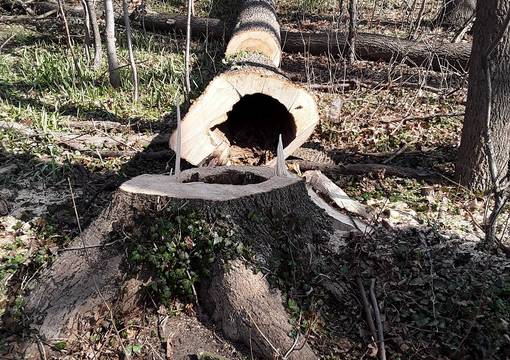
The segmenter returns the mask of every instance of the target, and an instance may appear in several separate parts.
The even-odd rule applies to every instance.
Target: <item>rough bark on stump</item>
[[[278,215],[287,216],[295,223],[299,217],[304,220],[297,227],[296,240],[303,249],[302,261],[306,263],[305,271],[312,272],[320,266],[318,253],[328,240],[328,235],[333,229],[332,220],[309,199],[304,182],[296,177],[274,177],[274,169],[263,167],[237,167],[221,168],[188,169],[182,173],[178,183],[175,178],[159,175],[142,175],[123,184],[114,197],[110,205],[70,246],[73,250],[62,252],[50,269],[43,272],[28,296],[25,310],[31,329],[48,342],[63,338],[68,338],[83,320],[105,312],[107,308],[116,309],[119,294],[125,275],[122,269],[125,253],[123,244],[106,245],[111,241],[112,232],[118,232],[125,227],[134,226],[136,217],[145,214],[156,214],[167,206],[184,207],[194,209],[212,222],[219,217],[229,215],[237,225],[246,245],[254,251],[258,265],[277,270],[274,260],[278,259],[283,245],[275,235],[273,218]],[[275,345],[285,349],[291,339],[280,333],[287,326],[280,323],[271,324],[252,313],[257,324],[264,322],[264,331],[279,332],[278,339],[286,339]],[[244,296],[239,294],[240,298],[223,299],[233,306],[237,306]],[[259,223],[249,220],[254,212],[268,221]],[[236,321],[243,321],[245,314],[241,314]],[[75,250],[83,246],[90,247],[85,250]],[[295,254],[295,260],[299,261],[301,254]],[[241,338],[248,345],[250,338]],[[265,344],[258,344],[260,349],[265,349]],[[260,306],[253,302],[253,308]],[[258,284],[264,288],[268,284]],[[207,296],[202,302],[209,301]],[[247,325],[237,324],[242,328]],[[282,304],[274,304],[277,308]]]
[[[279,67],[281,58],[280,29],[273,0],[241,0],[241,10],[238,16],[238,20],[227,46],[226,51],[226,55],[234,55],[240,52],[254,52],[261,53],[272,61],[275,67]]]

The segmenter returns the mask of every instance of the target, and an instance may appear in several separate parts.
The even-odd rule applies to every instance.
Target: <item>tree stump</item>
[[[122,286],[126,279],[126,250],[122,242],[112,243],[112,234],[121,233],[127,227],[136,225],[135,219],[141,215],[156,216],[169,206],[192,209],[212,223],[217,219],[228,215],[235,222],[239,235],[253,252],[257,266],[277,274],[291,241],[293,247],[301,249],[298,254],[294,253],[292,260],[301,265],[299,276],[312,276],[324,270],[321,256],[327,247],[335,227],[334,221],[308,197],[304,181],[297,177],[274,177],[274,169],[267,167],[218,167],[186,170],[178,178],[160,175],[142,175],[124,183],[115,194],[111,203],[102,213],[56,260],[51,267],[43,272],[28,295],[25,308],[26,322],[34,332],[48,343],[64,338],[69,339],[77,328],[82,327],[90,319],[121,308],[126,311],[121,295]],[[218,262],[212,267],[212,281],[205,281],[205,291],[199,295],[200,304],[207,308],[229,338],[252,346],[260,358],[272,358],[276,348],[282,356],[289,351],[295,340],[289,336],[289,318],[283,308],[281,297],[277,291],[271,290],[266,278],[250,271],[242,261],[234,260],[226,263]],[[290,358],[303,359],[316,358],[306,344],[293,352]],[[284,242],[278,232],[287,234]],[[269,344],[262,334],[271,338]],[[233,328],[240,330],[234,335]],[[218,284],[211,287],[206,284]]]

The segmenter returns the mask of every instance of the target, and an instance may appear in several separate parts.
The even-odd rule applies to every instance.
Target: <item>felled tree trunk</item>
[[[237,22],[227,46],[226,55],[234,55],[241,52],[254,52],[262,54],[271,60],[277,68],[280,64],[281,56],[280,33],[280,29],[273,0],[241,0],[241,9]]]
[[[469,60],[471,48],[469,44],[453,44],[449,42],[418,42],[379,34],[357,33],[356,40],[356,57],[365,60],[391,62],[402,62],[410,66],[423,66],[438,70],[449,67],[459,70],[465,69]],[[349,48],[347,34],[338,32],[330,33],[316,33],[282,32],[282,44],[284,52],[295,53],[301,53],[308,52],[314,55],[328,55],[336,56],[345,55]]]
[[[391,62],[402,61],[410,66],[429,66],[435,70],[441,70],[445,67],[451,67],[456,70],[466,70],[470,58],[471,44],[461,43],[453,44],[449,42],[419,42],[383,35],[358,32],[356,40],[356,57],[363,60]],[[290,53],[308,53],[315,55],[345,56],[349,50],[347,34],[339,32],[299,32],[282,30],[280,35],[282,51]],[[144,16],[143,21],[144,26],[147,30],[162,32],[176,32],[185,35],[186,29],[186,16],[165,14],[166,13],[149,13]],[[221,20],[210,18],[192,17],[191,30],[192,36],[200,38],[208,37],[220,39],[224,37],[229,38],[229,32]],[[43,2],[37,4],[38,13],[55,9],[54,4]],[[71,7],[70,15],[78,16],[80,9]]]
[[[435,70],[440,70],[446,67],[451,67],[457,70],[466,70],[472,45],[463,43],[453,44],[449,42],[424,42],[414,41],[383,35],[358,32],[356,39],[356,57],[362,60],[381,61],[387,62],[402,61],[410,66],[429,66]],[[347,55],[349,48],[348,34],[340,32],[300,32],[283,30],[280,34],[282,51],[289,53],[309,53],[313,55],[322,55],[343,56]],[[163,32],[183,32],[183,28],[179,25],[181,21],[174,21],[175,16],[162,13],[146,17],[145,22],[147,28]],[[192,35],[198,37],[202,37],[207,34],[213,37],[223,36],[225,27],[216,19],[192,18]],[[206,29],[203,24],[209,24]]]
[[[294,245],[303,250],[293,256],[298,268],[311,274],[322,266],[319,255],[333,227],[331,219],[309,199],[304,182],[296,177],[274,177],[274,169],[266,167],[218,167],[186,170],[177,181],[173,177],[158,175],[142,175],[123,184],[114,196],[110,205],[56,260],[50,269],[44,271],[28,296],[24,312],[32,330],[47,343],[71,336],[78,327],[88,324],[88,320],[103,316],[123,305],[119,297],[125,275],[125,246],[121,243],[111,244],[112,234],[133,226],[137,216],[150,215],[155,217],[167,207],[193,209],[211,222],[229,215],[236,225],[240,236],[253,251],[259,267],[278,272],[277,263],[285,261],[280,252],[287,244],[275,235],[275,218],[281,217],[299,225],[295,231]],[[224,266],[218,262],[212,269],[212,280],[204,283],[218,286],[205,286],[199,300],[206,307],[230,339],[244,343],[248,348],[251,344],[258,357],[272,359],[275,347],[284,356],[294,342],[288,335],[290,328],[288,316],[283,309],[281,295],[270,288],[265,277],[252,272],[238,259]],[[293,352],[293,359],[314,359],[315,355],[306,344],[301,350]],[[262,334],[270,336],[269,344]],[[257,214],[257,219],[252,221],[253,214]]]
[[[303,144],[312,133],[319,120],[317,107],[314,99],[307,90],[285,78],[272,64],[267,58],[257,55],[246,57],[237,63],[229,70],[215,77],[202,94],[191,106],[182,123],[182,132],[181,155],[191,164],[196,165],[213,157],[219,164],[241,164],[258,165],[270,160],[276,150],[279,135],[282,135],[285,155],[289,155]],[[176,134],[174,133],[170,140],[171,149],[176,149]]]
[[[230,70],[218,75],[212,80],[203,93],[191,106],[182,123],[181,157],[195,165],[212,158],[218,164],[243,164],[258,165],[268,162],[274,155],[280,134],[282,137],[285,156],[289,155],[303,144],[312,133],[319,120],[318,110],[314,99],[306,89],[290,81],[278,70],[281,54],[278,23],[276,18],[273,0],[246,0],[241,2],[242,7],[232,37],[227,46],[227,54],[235,57],[235,63]],[[170,139],[170,145],[175,151],[177,135],[175,132]]]

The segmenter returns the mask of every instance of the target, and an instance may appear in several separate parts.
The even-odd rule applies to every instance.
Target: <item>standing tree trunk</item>
[[[357,34],[357,21],[358,17],[357,10],[357,0],[350,0],[349,3],[349,31],[348,36],[349,50],[349,54],[348,59],[350,63],[354,62],[355,60],[356,36]]]
[[[118,62],[116,49],[115,26],[114,12],[113,8],[113,4],[112,0],[104,0],[105,11],[106,29],[106,37],[107,53],[109,72],[109,76],[110,84],[115,88],[119,88],[121,85],[121,81],[119,72],[118,67]]]
[[[507,175],[510,156],[510,101],[510,39],[510,34],[506,31],[487,61],[489,65],[491,85],[489,89],[484,62],[490,47],[495,40],[504,31],[506,14],[510,11],[510,0],[487,0],[482,4],[477,5],[476,20],[474,27],[474,36],[469,75],[470,77],[466,112],[456,168],[457,176],[462,184],[472,189],[485,190],[493,188],[490,171],[488,164],[486,146],[483,135],[489,133],[492,146],[492,154],[496,175],[498,181]],[[489,112],[491,114],[490,119],[486,119]],[[489,111],[489,98],[491,111]]]
[[[91,40],[90,35],[91,35],[90,22],[90,16],[87,5],[85,1],[86,0],[81,1],[84,12],[85,17],[84,18],[84,26],[85,24],[84,33],[84,50],[86,58],[87,63],[89,64],[91,59],[90,54],[90,44]]]
[[[443,0],[443,4],[438,16],[436,19],[436,25],[445,27],[450,28],[460,28],[466,24],[475,12],[476,4],[476,0]]]
[[[129,16],[129,10],[127,0],[123,0],[123,9],[124,21],[126,29],[126,33],[128,50],[130,65],[132,74],[133,88],[133,99],[135,102],[138,101],[139,95],[138,87],[139,89],[137,69],[134,57],[132,45],[132,35]]]
[[[94,38],[94,53],[95,51],[93,65],[94,69],[99,68],[101,64],[102,54],[102,48],[100,32],[97,17],[95,5],[95,0],[85,0],[89,14],[90,21]]]

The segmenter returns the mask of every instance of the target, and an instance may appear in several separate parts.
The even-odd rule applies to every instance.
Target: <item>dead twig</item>
[[[371,279],[370,294],[371,302],[373,307],[375,319],[377,324],[378,336],[378,342],[379,356],[380,360],[386,360],[386,353],[385,348],[383,328],[379,307],[375,293],[375,279]]]
[[[6,46],[9,41],[14,38],[16,34],[14,34],[12,35],[4,41],[0,47],[0,54],[2,50],[5,46]]]
[[[374,322],[373,321],[372,314],[372,310],[369,302],[368,301],[366,293],[362,282],[361,277],[357,276],[356,280],[357,282],[358,288],[361,295],[363,305],[365,313],[366,320],[371,334],[374,342],[377,341],[377,333]]]

